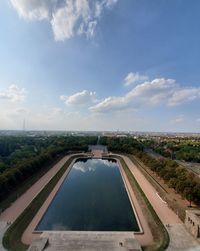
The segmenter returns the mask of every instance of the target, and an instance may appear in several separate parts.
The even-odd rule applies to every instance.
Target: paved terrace
[[[0,251],[6,251],[3,246],[2,242],[4,234],[6,231],[8,227],[8,226],[7,222],[3,221],[0,221]]]
[[[50,231],[52,232],[44,232],[42,235],[43,238],[48,238],[50,243],[44,251],[59,251],[63,250],[68,251],[125,251],[141,251],[140,245],[138,243],[134,238],[133,233],[115,232],[80,232],[76,231],[60,232],[56,232]]]
[[[102,158],[102,155],[106,153],[108,153],[107,148],[106,146],[100,145],[89,145],[88,150],[91,151],[92,154],[94,158]]]

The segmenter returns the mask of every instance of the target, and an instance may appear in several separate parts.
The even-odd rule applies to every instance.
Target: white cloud
[[[130,100],[138,98],[141,104],[142,103],[153,104],[157,104],[165,100],[171,95],[172,95],[173,91],[176,87],[176,83],[175,80],[171,79],[158,78],[160,79],[155,79],[151,81],[147,81],[143,83],[138,85],[129,92],[126,96],[127,96],[128,100]]]
[[[53,30],[55,40],[60,41],[71,38],[75,35],[84,35],[88,38],[93,36],[98,22],[102,15],[104,10],[112,8],[116,4],[117,0],[41,0],[10,0],[13,6],[21,17],[31,20],[39,20],[39,21],[44,19],[50,22]]]
[[[175,79],[170,79],[158,78],[160,79],[155,79],[151,81],[147,81],[134,87],[131,91],[124,95],[119,97],[111,96],[105,99],[93,106],[88,109],[94,112],[101,112],[118,111],[124,109],[130,108],[135,109],[142,106],[157,105],[165,104],[163,105],[171,106],[180,105],[194,100],[200,98],[200,88],[192,88],[182,87],[176,83]]]
[[[60,98],[62,100],[66,103],[64,104],[71,105],[82,105],[90,103],[95,101],[96,92],[95,94],[95,92],[91,92],[86,90],[81,91],[83,92],[78,92],[70,96],[67,96],[61,95]]]
[[[127,107],[129,103],[126,97],[111,97],[111,96],[107,98],[100,102],[94,106],[90,107],[89,110],[95,112],[107,112],[111,111],[120,110],[126,108],[128,108]]]
[[[28,116],[30,115],[30,110],[26,108],[19,107],[19,108],[14,109],[13,107],[12,109],[8,108],[6,110],[6,116],[11,119],[14,120],[21,120],[21,122]]]
[[[178,116],[170,122],[174,123],[179,123],[183,122],[185,118],[184,119],[184,115],[180,115]]]
[[[96,5],[95,8],[95,17],[100,17],[102,12],[103,7],[101,3],[97,1],[95,4]]]
[[[24,108],[18,108],[14,111],[18,114],[26,114],[30,111],[28,109]]]
[[[169,100],[169,105],[171,106],[175,106],[180,104],[189,102],[197,99],[200,98],[200,88],[185,88],[181,89],[181,88],[174,92],[172,96]]]
[[[26,19],[30,19],[31,20],[36,19],[40,20],[49,18],[51,14],[52,9],[55,5],[57,1],[55,0],[41,0],[43,1],[37,0],[10,0],[13,6],[17,11],[20,17],[22,17]]]
[[[0,91],[0,99],[3,99],[11,101],[11,102],[24,101],[24,100],[26,96],[26,92],[24,88],[21,88],[21,90],[18,86],[14,85],[10,85],[6,90]]]
[[[81,24],[82,30],[85,30],[85,24],[89,24],[90,11],[89,4],[87,0],[78,0],[72,1],[74,0],[68,0],[65,5],[61,8],[58,8],[53,14],[51,22],[55,38],[55,40],[63,40],[68,39],[73,36],[74,36],[74,30],[77,23],[79,19],[83,19]]]
[[[166,100],[172,93],[176,85],[175,80],[171,79],[166,79],[163,78],[159,79],[154,79],[154,80],[149,82],[149,81],[145,82],[142,84],[138,85],[125,95],[120,97],[109,97],[100,102],[94,106],[89,108],[91,109],[89,110],[96,112],[100,112],[113,111],[132,107],[135,108],[145,104],[155,105]]]
[[[62,109],[58,107],[53,107],[51,111],[51,114],[54,116],[61,115],[65,114],[64,113],[63,109]]]
[[[124,85],[127,86],[132,85],[130,84],[141,82],[139,81],[144,81],[148,80],[148,77],[144,75],[140,75],[138,72],[132,73],[134,72],[130,72],[125,78],[124,81]]]
[[[97,25],[97,21],[92,21],[88,23],[88,27],[85,33],[88,38],[95,36],[94,35],[95,29]]]
[[[118,0],[105,0],[103,1],[107,7],[111,7],[115,4],[116,4]]]

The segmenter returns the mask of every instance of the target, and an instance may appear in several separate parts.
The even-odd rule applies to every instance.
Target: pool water
[[[55,230],[59,231],[66,230],[89,231],[139,231],[139,227],[135,215],[122,179],[118,164],[114,159],[78,159],[73,166],[41,220],[35,230]]]

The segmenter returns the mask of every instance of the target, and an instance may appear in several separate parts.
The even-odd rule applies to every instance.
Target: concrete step
[[[48,238],[48,246],[43,250],[48,251],[80,251],[78,250],[85,251],[141,251],[141,248],[138,242],[134,237],[133,233],[127,233],[121,232],[116,233],[110,232],[112,233],[104,232],[82,232],[74,231],[64,232],[66,231],[60,232],[44,232],[42,235],[43,238]]]
[[[43,251],[48,244],[48,238],[44,238],[46,237],[42,238],[39,238],[35,239],[31,245],[28,249],[27,251]]]

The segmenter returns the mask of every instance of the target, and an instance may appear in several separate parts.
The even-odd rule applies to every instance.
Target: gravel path
[[[7,222],[3,221],[0,221],[0,251],[6,251],[6,249],[4,248],[2,243],[4,234],[6,231],[8,227]]]

